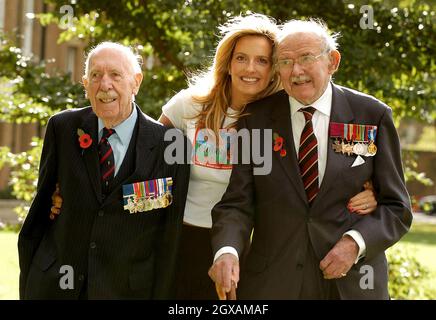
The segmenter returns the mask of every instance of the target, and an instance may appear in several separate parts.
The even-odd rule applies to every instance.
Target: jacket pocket
[[[33,259],[32,263],[40,269],[40,270],[45,271],[49,269],[53,264],[56,260],[56,251],[54,247],[50,245],[46,244],[51,240],[48,240],[44,239],[41,243]]]

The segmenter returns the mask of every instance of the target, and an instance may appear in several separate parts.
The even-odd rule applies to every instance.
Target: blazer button
[[[104,211],[103,210],[99,210],[98,212],[98,216],[100,217],[104,216]]]
[[[95,249],[97,246],[95,242],[91,242],[90,244],[90,248],[93,249]]]
[[[80,281],[83,281],[84,279],[84,275],[80,274],[78,277],[79,282]]]
[[[302,263],[298,263],[297,266],[298,270],[299,269],[303,268],[303,264]]]

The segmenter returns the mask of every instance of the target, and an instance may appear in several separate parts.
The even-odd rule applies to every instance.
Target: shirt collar
[[[330,82],[329,82],[326,89],[320,98],[310,105],[320,112],[330,117],[332,102],[332,87]],[[292,97],[289,97],[289,100],[291,108],[291,116],[292,118],[297,111],[301,108],[307,107],[308,106],[304,105]]]
[[[137,112],[135,104],[133,104],[133,109],[129,117],[112,129],[116,130],[116,134],[123,145],[128,145],[131,139],[132,134],[136,123],[137,117]],[[99,140],[100,140],[103,134],[104,123],[103,122],[99,117],[98,119],[98,124]]]

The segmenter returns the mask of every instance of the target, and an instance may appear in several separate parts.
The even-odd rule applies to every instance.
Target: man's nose
[[[110,76],[106,74],[103,74],[100,85],[102,90],[106,91],[112,88],[112,80]]]
[[[294,62],[293,66],[292,67],[292,74],[293,76],[297,76],[302,74],[304,73],[304,69],[301,67],[299,63]]]

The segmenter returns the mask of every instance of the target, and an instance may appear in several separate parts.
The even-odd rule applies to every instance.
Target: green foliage
[[[38,122],[44,125],[50,116],[54,113],[61,110],[73,107],[85,106],[85,101],[81,86],[72,82],[69,75],[56,72],[49,74],[45,71],[47,66],[44,61],[39,63],[34,62],[31,57],[27,57],[23,55],[21,49],[17,48],[10,40],[6,39],[4,35],[0,33],[0,64],[2,67],[0,70],[0,119],[9,122],[21,123]]]
[[[146,108],[154,115],[158,115],[164,102],[186,85],[185,74],[208,65],[216,42],[217,25],[225,21],[229,16],[250,11],[268,14],[282,22],[292,18],[317,17],[324,19],[332,30],[341,32],[340,46],[343,57],[339,71],[335,76],[336,82],[374,95],[389,104],[394,110],[394,116],[399,119],[408,116],[431,122],[436,116],[434,105],[436,98],[436,41],[435,6],[429,1],[405,1],[401,7],[394,1],[387,2],[375,0],[365,1],[316,0],[308,2],[294,2],[289,6],[284,6],[282,0],[272,0],[265,2],[251,0],[237,1],[219,1],[205,0],[179,1],[167,0],[145,1],[120,0],[109,3],[104,0],[74,2],[74,27],[64,30],[60,39],[83,38],[93,44],[109,39],[117,40],[127,44],[140,45],[140,50],[144,56],[155,56],[158,61],[151,69],[146,71],[144,84],[137,100],[146,102]],[[371,5],[374,13],[374,29],[363,29],[359,26],[362,19],[361,5]],[[50,0],[58,8],[65,4],[65,0]],[[54,21],[61,15],[50,13]]]
[[[418,167],[418,165],[417,154],[412,151],[403,151],[403,161],[405,168],[404,173],[406,182],[416,181],[426,186],[433,186],[434,182],[429,178],[428,178],[424,172],[420,172],[416,171]]]
[[[36,192],[38,173],[39,161],[42,148],[42,140],[36,137],[32,139],[31,148],[29,151],[16,154],[11,153],[8,147],[0,147],[0,168],[6,164],[12,169],[11,172],[10,185],[12,188],[12,194],[16,199],[23,200],[27,203],[16,208],[15,209],[20,221],[23,221],[29,209],[28,203],[32,200]]]
[[[412,255],[406,248],[406,246],[398,246],[390,248],[387,252],[387,257],[389,264],[389,293],[392,299],[400,300],[409,299],[434,299],[435,293],[428,289],[423,283],[429,277],[429,271],[419,263],[415,256]]]
[[[271,0],[267,1],[249,0],[236,1],[230,0],[190,0],[184,1],[162,0],[147,1],[141,0],[121,0],[117,1],[95,0],[91,1],[69,1],[74,11],[73,26],[64,30],[60,35],[58,41],[77,39],[88,42],[90,46],[104,40],[111,40],[134,46],[145,59],[143,84],[136,100],[145,112],[156,119],[160,115],[162,106],[178,91],[186,86],[186,75],[192,72],[210,65],[217,39],[217,26],[231,16],[251,11],[271,15],[281,22],[292,18],[319,17],[325,20],[333,31],[341,31],[340,47],[342,54],[341,66],[335,77],[336,82],[374,95],[390,105],[397,120],[404,117],[413,117],[428,122],[434,121],[436,114],[434,106],[436,98],[436,39],[435,8],[430,1],[403,0],[400,7],[396,1],[365,0],[352,2],[347,0],[316,0],[308,2],[296,1],[285,7],[282,0]],[[0,34],[0,120],[11,122],[37,122],[43,125],[54,112],[72,107],[81,107],[87,104],[81,86],[70,81],[69,75],[58,73],[49,74],[45,72],[47,62],[35,63],[31,57],[24,57],[19,49]],[[21,199],[31,199],[35,190],[36,176],[19,175],[13,171],[14,194]],[[53,12],[38,15],[40,22],[46,25],[61,22],[63,13],[59,13],[60,7],[68,3],[64,0],[49,0],[53,5]],[[39,161],[39,143],[36,149],[16,156],[8,155],[6,161],[15,161],[14,169],[21,170],[19,161],[31,157],[30,166],[36,175],[36,165]],[[372,5],[374,16],[374,29],[361,29],[360,24],[362,17],[360,5]],[[406,171],[407,179],[419,179],[426,183],[431,183],[422,174],[416,173],[412,163]],[[4,150],[0,153],[0,163],[2,155],[8,152]],[[153,63],[146,62],[152,57]]]

